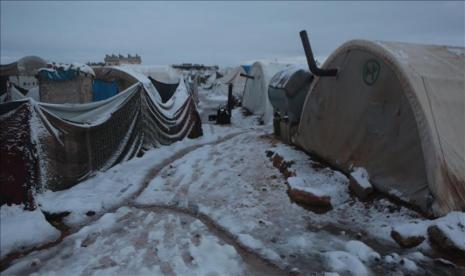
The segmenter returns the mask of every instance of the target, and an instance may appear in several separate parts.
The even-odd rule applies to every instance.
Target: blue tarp
[[[249,73],[252,66],[253,65],[242,65],[243,68],[247,74]]]
[[[75,79],[79,74],[79,72],[75,70],[40,70],[38,73],[40,76],[51,80],[60,80],[58,81],[70,80]]]
[[[118,89],[117,85],[115,81],[110,82],[97,79],[93,81],[93,101],[99,101],[104,100],[113,96],[117,94],[118,93]]]

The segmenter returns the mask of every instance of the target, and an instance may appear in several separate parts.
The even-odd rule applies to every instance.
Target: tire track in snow
[[[71,228],[65,231],[60,229],[61,235],[57,240],[19,252],[12,252],[0,260],[0,272],[5,270],[15,261],[34,252],[52,248],[60,244],[67,237],[78,232],[83,228],[101,218],[105,214],[114,212],[118,209],[125,206],[132,206],[132,202],[143,192],[153,178],[165,167],[195,150],[205,146],[216,145],[248,132],[249,131],[240,131],[240,132],[229,134],[216,140],[212,141],[189,146],[179,151],[174,155],[155,166],[151,169],[149,171],[144,178],[141,186],[129,199],[114,207],[109,209],[104,212],[94,215],[91,220],[79,226],[80,227]]]
[[[189,216],[202,222],[207,227],[210,232],[220,240],[231,246],[233,246],[246,265],[249,275],[267,275],[271,276],[286,275],[292,275],[292,273],[279,267],[275,264],[261,256],[249,248],[237,241],[234,235],[219,225],[207,215],[195,211],[195,208],[184,208],[176,206],[152,205],[133,204],[128,206],[131,207],[142,210],[156,213],[167,212],[174,215],[179,214]]]

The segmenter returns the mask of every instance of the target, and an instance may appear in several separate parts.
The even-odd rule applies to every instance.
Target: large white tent
[[[273,109],[268,98],[268,86],[270,81],[274,74],[288,66],[289,65],[278,63],[269,63],[255,62],[252,67],[248,75],[252,77],[247,79],[245,86],[244,94],[242,102],[242,106],[255,115],[263,116],[263,121],[267,124],[272,123],[273,113]]]
[[[363,167],[368,171],[370,181],[376,189],[417,207],[428,214],[441,215],[453,210],[465,210],[465,49],[455,47],[355,40],[342,45],[326,61],[322,68],[338,68],[338,77],[317,77],[313,83],[304,105],[296,140],[297,144],[305,150],[314,153],[340,169],[349,173],[356,167]]]

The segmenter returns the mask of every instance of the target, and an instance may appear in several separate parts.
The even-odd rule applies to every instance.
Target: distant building
[[[113,55],[106,55],[104,61],[106,66],[111,66],[125,64],[141,64],[141,58],[139,55],[131,56],[129,53],[127,57],[121,54],[117,55],[111,54]]]
[[[181,64],[173,64],[172,67],[176,69],[187,70],[217,70],[220,68],[216,65],[210,66],[202,64],[183,63]]]

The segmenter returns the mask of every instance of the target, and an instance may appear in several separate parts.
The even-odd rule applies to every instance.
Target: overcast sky
[[[64,62],[103,61],[105,53],[140,54],[144,64],[168,64],[186,62],[227,65],[238,64],[246,60],[302,56],[303,52],[298,32],[305,28],[308,32],[316,56],[327,56],[343,42],[355,38],[464,46],[465,21],[464,16],[464,2],[329,2],[325,3],[313,2],[117,2],[11,2],[1,1],[1,38],[1,63],[7,63],[26,55],[37,55],[49,60]]]

